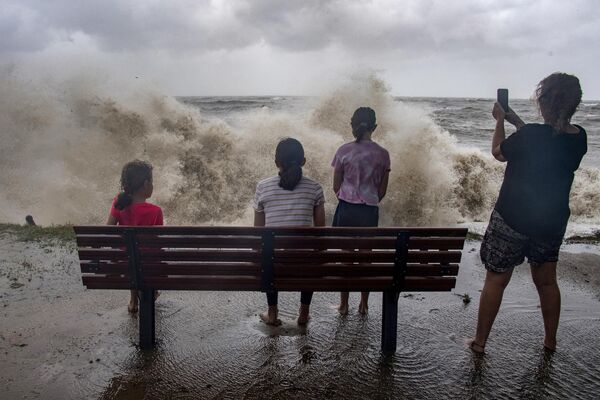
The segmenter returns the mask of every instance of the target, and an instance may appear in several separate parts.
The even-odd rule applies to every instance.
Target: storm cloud
[[[174,57],[180,62],[197,62],[209,53],[227,57],[232,53],[252,69],[253,58],[271,57],[270,69],[290,65],[325,63],[330,69],[333,56],[346,66],[350,63],[379,70],[401,67],[420,69],[409,63],[423,62],[444,64],[446,70],[462,69],[465,61],[479,63],[506,63],[506,58],[548,64],[547,57],[577,55],[577,61],[599,59],[600,9],[594,0],[575,0],[568,3],[551,0],[505,0],[500,2],[483,0],[441,1],[433,0],[375,1],[307,0],[288,1],[270,0],[175,0],[167,1],[145,0],[124,1],[112,0],[93,0],[77,2],[66,0],[0,0],[0,56],[3,61],[73,44],[90,48],[103,55],[138,55],[141,59],[151,54],[155,57]],[[562,69],[559,61],[554,69]],[[171,60],[156,61],[170,64]]]
[[[262,42],[289,51],[317,50],[334,44],[358,52],[372,52],[384,50],[417,50],[421,52],[458,51],[487,46],[490,50],[511,48],[517,51],[560,48],[573,40],[583,41],[591,35],[598,35],[600,10],[593,1],[573,1],[567,6],[562,2],[548,0],[526,1],[468,1],[452,2],[428,0],[390,1],[366,1],[312,0],[290,1],[268,0],[208,1],[173,0],[164,2],[142,1],[94,0],[77,3],[69,0],[39,1],[5,1],[0,15],[1,51],[5,52],[38,50],[55,41],[67,41],[76,33],[84,34],[96,41],[103,49],[113,51],[146,49],[150,48],[173,51],[204,51],[241,48]]]

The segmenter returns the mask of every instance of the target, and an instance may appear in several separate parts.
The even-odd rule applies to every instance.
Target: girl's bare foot
[[[278,310],[277,306],[268,306],[268,311],[260,314],[260,317],[262,321],[268,325],[277,326],[281,325],[281,321],[278,317]]]
[[[340,295],[340,304],[337,308],[340,314],[342,315],[346,315],[348,314],[349,306],[349,292],[341,292]]]
[[[298,320],[297,321],[298,325],[306,325],[308,322],[310,318],[309,313],[309,306],[307,305],[303,305],[303,303],[300,307]]]
[[[364,315],[368,313],[368,304],[366,303],[360,302],[359,305],[358,310],[360,314]]]
[[[337,308],[338,312],[342,315],[347,315],[348,313],[349,307],[348,303],[341,303]]]
[[[260,314],[260,317],[263,322],[268,325],[274,326],[278,326],[282,324],[281,320],[275,317],[270,317],[268,313],[269,312],[265,312]]]
[[[137,299],[131,299],[128,305],[128,312],[132,314],[137,313],[138,311],[138,304]]]

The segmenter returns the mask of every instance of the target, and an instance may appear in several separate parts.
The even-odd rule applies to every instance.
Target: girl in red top
[[[161,208],[145,201],[152,196],[153,191],[152,174],[152,167],[149,163],[139,160],[135,160],[128,163],[123,167],[121,175],[121,193],[114,199],[107,222],[108,225],[119,225],[142,226],[163,225],[163,214]],[[129,313],[134,313],[138,311],[138,298],[136,290],[131,290],[131,294],[128,309]]]

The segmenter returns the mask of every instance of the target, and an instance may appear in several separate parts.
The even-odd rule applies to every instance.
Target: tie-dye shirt
[[[338,199],[355,204],[365,204],[373,206],[378,205],[379,201],[378,189],[385,173],[390,170],[390,159],[388,151],[376,143],[371,141],[363,141],[359,142],[351,142],[343,145],[338,149],[332,162],[335,171],[343,171],[343,180],[340,188],[337,194]]]

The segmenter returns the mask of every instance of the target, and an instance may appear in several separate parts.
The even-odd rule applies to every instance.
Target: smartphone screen
[[[504,110],[506,112],[508,112],[508,89],[498,89],[497,92],[497,100],[498,102]]]

